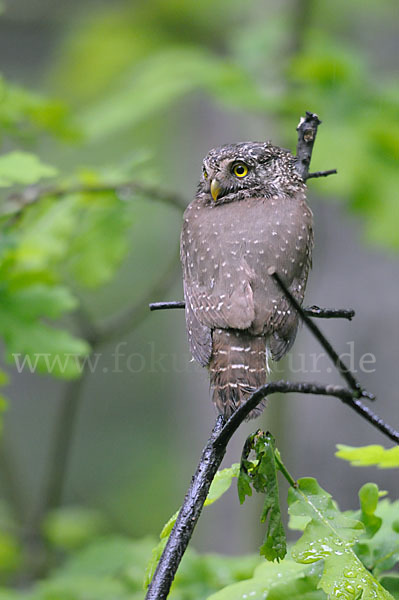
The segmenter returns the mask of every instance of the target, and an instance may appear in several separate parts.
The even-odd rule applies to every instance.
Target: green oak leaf
[[[335,455],[339,458],[349,461],[354,466],[370,466],[374,465],[382,469],[399,467],[399,445],[389,449],[384,448],[380,445],[371,445],[360,447],[354,447],[341,444],[337,445],[338,450]]]
[[[357,520],[340,512],[329,494],[322,489],[314,478],[304,478],[297,481],[297,488],[290,488],[288,496],[289,510],[291,514],[310,518],[302,536],[294,545],[291,552],[293,559],[302,564],[310,564],[323,559],[324,563],[323,573],[318,586],[331,598],[339,598],[343,600],[356,600],[360,598],[364,600],[387,600],[393,598],[364,566],[354,552],[353,547],[358,540],[364,530],[364,525]]]

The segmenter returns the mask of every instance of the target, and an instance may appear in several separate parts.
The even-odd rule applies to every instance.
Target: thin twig
[[[321,308],[315,305],[311,306],[303,309],[306,315],[313,318],[322,318],[326,319],[339,318],[343,318],[351,321],[355,315],[355,311],[352,309],[335,309]]]
[[[331,170],[320,171],[308,173],[306,180],[313,178],[317,178],[324,177],[334,174],[337,174],[337,170],[335,169],[329,169]]]
[[[227,445],[235,432],[248,415],[265,397],[275,393],[297,393],[312,394],[336,397],[360,414],[370,423],[395,442],[399,444],[399,433],[385,423],[354,397],[355,391],[339,386],[314,383],[297,383],[279,381],[268,383],[260,388],[243,404],[234,412],[227,422],[219,415],[210,438],[203,452],[180,511],[147,591],[146,600],[163,600],[167,598],[172,582],[199,518],[207,495],[214,476],[221,463],[226,451]]]
[[[313,306],[303,308],[304,311],[309,317],[330,319],[333,318],[342,318],[350,320],[355,316],[355,311],[352,309],[331,309],[323,308],[313,305]],[[172,301],[170,302],[158,302],[149,304],[150,311],[154,311],[174,309],[185,309],[185,301]]]
[[[168,309],[184,309],[185,307],[185,302],[183,301],[172,301],[170,302],[161,302],[149,303],[149,307],[150,311],[156,311]]]
[[[181,197],[176,192],[170,192],[143,182],[129,181],[116,183],[92,185],[82,185],[78,184],[74,185],[61,187],[51,186],[27,186],[22,192],[14,193],[8,196],[5,206],[9,206],[14,209],[9,211],[10,218],[7,224],[13,224],[14,220],[18,218],[26,207],[36,203],[42,199],[47,197],[60,198],[74,194],[86,194],[115,193],[121,200],[126,201],[133,194],[141,194],[153,200],[163,202],[179,209],[180,211],[184,209],[187,204],[186,200]]]
[[[314,143],[316,138],[318,126],[322,123],[321,122],[318,115],[309,111],[306,111],[306,116],[301,118],[297,127],[298,137],[296,156],[297,160],[296,169],[305,182],[307,178]]]
[[[351,389],[355,391],[357,397],[365,397],[371,400],[376,399],[374,395],[364,390],[351,371],[342,360],[334,349],[331,344],[313,321],[309,317],[284,283],[274,267],[270,267],[268,271],[270,275],[280,288],[298,313],[304,322],[319,342],[321,344],[339,372],[349,385]]]

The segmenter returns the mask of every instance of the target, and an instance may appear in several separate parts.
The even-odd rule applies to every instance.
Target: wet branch
[[[370,423],[392,440],[399,444],[399,432],[392,428],[354,397],[355,391],[340,386],[311,383],[297,383],[279,381],[268,383],[260,388],[225,422],[223,416],[219,415],[210,437],[203,451],[197,468],[175,523],[146,594],[146,600],[163,600],[167,598],[171,585],[183,555],[190,540],[200,515],[211,484],[225,454],[229,441],[242,422],[246,419],[248,415],[265,397],[275,393],[295,393],[312,394],[336,397],[353,409]]]
[[[308,317],[329,319],[334,318],[341,318],[351,320],[355,315],[355,311],[352,309],[331,309],[323,308],[313,305],[314,306],[307,307],[303,309],[304,312]],[[185,309],[185,301],[172,301],[170,302],[157,302],[149,304],[150,311],[154,311],[176,309]]]
[[[272,277],[288,299],[293,307],[298,313],[303,321],[317,339],[333,362],[335,366],[354,392],[357,397],[365,397],[370,400],[374,400],[375,396],[363,389],[353,374],[339,356],[331,344],[318,327],[309,317],[296,299],[284,283],[274,267],[270,267],[268,271],[270,276]]]
[[[284,292],[305,323],[323,346],[338,370],[348,383],[349,388],[339,386],[314,383],[270,382],[255,391],[246,402],[239,407],[226,423],[223,416],[218,417],[210,438],[204,449],[183,504],[147,591],[146,600],[163,600],[167,598],[174,577],[200,515],[211,484],[225,454],[228,443],[235,432],[249,414],[265,397],[275,393],[302,393],[336,397],[355,411],[390,439],[399,444],[399,433],[360,402],[359,397],[375,398],[365,391],[337,354],[332,346],[314,323],[311,317],[340,318],[352,319],[355,311],[345,311],[312,307],[303,309],[292,296],[273,268],[269,273]],[[325,176],[333,172],[308,173],[314,143],[320,121],[317,115],[307,112],[298,125],[297,166],[298,172],[305,181],[310,178]],[[156,310],[185,307],[183,301],[169,303],[154,303],[150,305],[150,310]]]
[[[306,179],[315,178],[325,177],[333,174],[337,174],[337,170],[336,169],[332,169],[330,170],[320,171],[308,173]]]

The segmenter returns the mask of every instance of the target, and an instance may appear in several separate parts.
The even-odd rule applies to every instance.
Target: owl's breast
[[[259,326],[268,320],[275,307],[278,290],[268,274],[268,268],[274,266],[283,278],[288,286],[301,274],[308,259],[312,220],[312,214],[306,204],[304,194],[299,194],[292,197],[280,195],[269,198],[254,198],[223,204],[197,207],[194,203],[191,210],[186,211],[186,230],[190,235],[186,239],[186,251],[189,255],[188,259],[188,267],[195,275],[196,280],[201,287],[208,289],[209,293],[222,295],[247,294],[249,285],[251,287]]]

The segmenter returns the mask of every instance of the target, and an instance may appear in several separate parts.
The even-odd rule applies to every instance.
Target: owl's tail
[[[227,418],[259,387],[266,383],[267,370],[266,353],[266,338],[262,336],[254,336],[239,330],[214,329],[213,334],[213,351],[209,366],[210,376],[210,382],[213,393],[212,399],[219,412]],[[249,414],[248,418],[255,418],[261,413],[264,407],[263,401]]]

